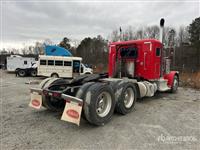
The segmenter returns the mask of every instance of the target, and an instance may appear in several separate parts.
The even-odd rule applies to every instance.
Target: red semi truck
[[[89,75],[83,75],[69,81],[59,78],[48,78],[42,81],[39,88],[31,88],[31,101],[29,105],[34,108],[38,109],[42,106],[53,111],[63,111],[62,118],[60,119],[75,123],[79,125],[81,116],[87,120],[92,124],[97,125],[103,125],[109,121],[115,111],[124,115],[132,111],[134,107],[136,100],[143,97],[152,97],[158,91],[167,91],[176,92],[179,84],[179,73],[176,71],[170,71],[170,59],[165,55],[162,42],[163,36],[164,19],[161,19],[160,24],[160,40],[150,39],[114,42],[109,45],[109,60],[108,73]]]

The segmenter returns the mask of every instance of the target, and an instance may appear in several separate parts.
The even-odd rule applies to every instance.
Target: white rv
[[[27,75],[36,76],[37,74],[37,65],[36,65],[37,63],[35,59],[36,58],[28,57],[24,57],[17,55],[12,55],[9,57],[7,57],[7,71],[12,72],[16,72],[19,76],[23,77]]]
[[[17,55],[12,55],[9,57],[7,57],[7,71],[13,72],[17,70],[18,69],[22,69],[31,68],[36,62],[35,58],[25,57],[24,57]]]
[[[39,58],[37,71],[37,75],[40,76],[57,77],[72,78],[77,76],[81,74],[89,74],[93,73],[93,70],[90,68],[85,67],[82,63],[81,64],[82,58],[80,57],[70,57],[58,56],[54,56],[40,55]]]

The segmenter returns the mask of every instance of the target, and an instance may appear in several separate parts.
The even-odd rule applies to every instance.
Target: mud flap
[[[31,100],[29,104],[29,106],[36,109],[40,109],[42,105],[42,96],[41,92],[42,94],[41,89],[31,89]]]
[[[83,102],[81,99],[71,96],[63,94],[62,95],[62,99],[63,97],[66,101],[65,107],[62,115],[61,120],[73,123],[78,125],[79,127],[80,123],[81,114],[82,110]]]

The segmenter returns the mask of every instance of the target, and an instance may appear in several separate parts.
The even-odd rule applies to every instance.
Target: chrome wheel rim
[[[135,96],[134,93],[133,89],[129,87],[129,88],[126,89],[125,94],[124,100],[124,104],[126,108],[130,108],[133,104]]]
[[[96,111],[98,116],[101,117],[105,117],[110,111],[112,103],[112,99],[110,94],[107,92],[103,92],[98,96],[97,100],[98,98],[97,103],[97,107]]]

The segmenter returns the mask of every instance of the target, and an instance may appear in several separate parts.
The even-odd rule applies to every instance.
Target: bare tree
[[[53,45],[53,42],[48,38],[46,39],[45,39],[43,43],[46,45]]]
[[[180,26],[178,33],[178,45],[180,46],[184,44],[182,43],[188,43],[189,41],[189,36],[188,27],[182,26]]]
[[[62,38],[64,39],[59,43],[59,46],[64,48],[68,50],[70,50],[71,46],[69,42],[70,42],[70,39],[66,37]]]
[[[27,53],[27,52],[26,48],[22,48],[21,50],[23,55],[26,55]]]
[[[38,42],[35,43],[34,52],[36,54],[41,54],[39,55],[44,54],[44,48],[42,43]]]
[[[136,39],[135,32],[134,33],[134,28],[131,26],[129,26],[126,30],[125,28],[124,36],[124,40],[132,40]]]
[[[141,29],[137,30],[136,34],[136,38],[139,39],[143,39],[144,37],[144,33],[143,28],[139,28]]]
[[[144,30],[145,38],[149,38],[158,39],[159,37],[159,27],[157,26],[148,26],[150,27],[146,27]]]
[[[115,42],[119,40],[120,37],[119,36],[118,30],[114,30],[111,35],[111,41]]]

